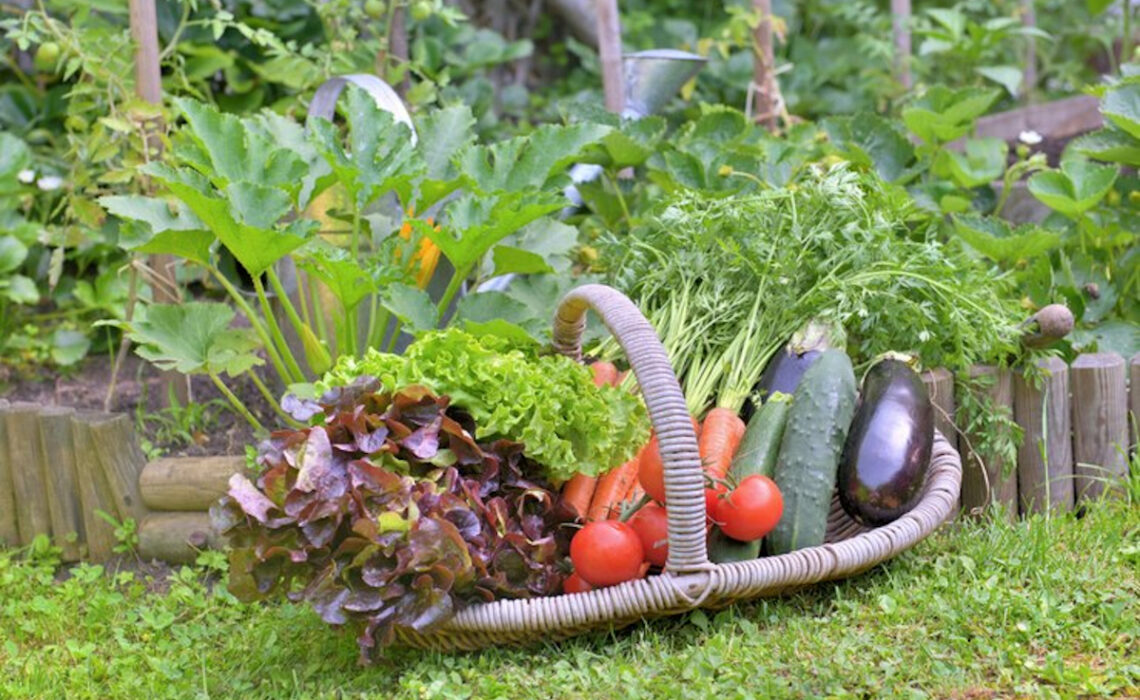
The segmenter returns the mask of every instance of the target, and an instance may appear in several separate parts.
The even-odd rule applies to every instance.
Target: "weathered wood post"
[[[157,511],[206,511],[228,492],[228,481],[232,475],[246,472],[244,457],[217,456],[197,458],[168,458],[151,461],[144,468],[139,478],[140,494],[145,504],[151,509]]]
[[[3,413],[6,425],[7,449],[12,480],[20,546],[29,545],[37,534],[51,534],[51,516],[48,504],[48,489],[40,466],[42,462],[42,448],[39,437],[38,422],[39,407],[34,404],[18,402],[10,405]]]
[[[596,0],[596,19],[598,31],[598,41],[603,83],[605,106],[608,111],[620,114],[624,107],[624,82],[620,17],[616,0]]]
[[[1016,465],[1007,465],[999,455],[979,452],[984,436],[975,432],[967,430],[959,443],[959,450],[963,457],[962,505],[966,513],[992,505],[1003,504],[1010,519],[1017,518],[1017,474]],[[984,388],[978,389],[981,398],[988,398],[993,410],[1006,410],[1012,413],[1013,401],[1011,371],[988,365],[981,365],[970,368],[971,379],[987,378],[990,383]]]
[[[1132,430],[1132,451],[1140,451],[1140,353],[1136,353],[1130,361],[1130,415],[1128,421]]]
[[[1128,473],[1127,454],[1128,445],[1127,406],[1124,358],[1114,353],[1081,354],[1073,363],[1071,371],[1072,391],[1073,454],[1075,463],[1077,501],[1097,498]]]
[[[1023,75],[1024,85],[1024,93],[1027,97],[1032,98],[1037,84],[1037,64],[1036,37],[1030,34],[1025,36],[1026,42],[1025,66]],[[1022,17],[1023,25],[1030,29],[1036,29],[1035,0],[1023,0]]]
[[[753,0],[753,9],[761,18],[754,31],[754,63],[753,88],[754,92],[753,113],[757,121],[770,131],[775,130],[777,123],[777,106],[774,69],[774,53],[772,41],[772,15],[771,0]]]
[[[1073,507],[1073,469],[1070,402],[1069,397],[1069,368],[1060,358],[1052,357],[1037,363],[1044,374],[1038,387],[1019,372],[1014,376],[1014,412],[1016,421],[1024,430],[1023,439],[1018,452],[1018,485],[1021,515],[1055,510],[1065,512]]]
[[[72,423],[73,409],[47,405],[39,410],[38,433],[41,447],[42,465],[47,491],[49,513],[51,517],[53,541],[61,550],[61,559],[66,562],[77,561],[80,557],[80,544],[84,532],[72,438]]]
[[[954,423],[955,409],[954,384],[954,376],[947,368],[936,368],[923,371],[921,376],[929,394],[934,408],[935,427],[953,445],[957,445],[957,429]],[[961,506],[961,496],[956,507],[952,510],[949,521],[956,520]]]
[[[209,514],[204,512],[165,512],[150,514],[140,523],[138,551],[143,559],[157,559],[172,563],[192,563],[197,555],[197,550],[209,548],[216,549],[224,547],[224,538],[213,529]]]
[[[16,546],[20,544],[20,537],[16,509],[16,498],[7,446],[8,445],[5,413],[8,408],[7,400],[0,399],[0,545],[7,546]]]
[[[71,435],[78,483],[79,497],[84,527],[84,536],[89,560],[96,562],[106,561],[113,555],[116,542],[113,525],[97,513],[101,512],[118,520],[122,518],[114,507],[114,500],[103,470],[101,460],[92,440],[89,422],[95,414],[79,413],[71,417]]]

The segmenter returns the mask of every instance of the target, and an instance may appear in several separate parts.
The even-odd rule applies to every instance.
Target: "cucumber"
[[[747,476],[759,474],[771,477],[792,402],[792,395],[775,392],[750,420],[729,470],[729,483],[738,484]],[[751,560],[758,557],[762,540],[743,542],[730,538],[715,526],[710,532],[708,543],[708,555],[711,562],[722,563]]]
[[[708,556],[710,561],[717,564],[750,560],[756,559],[759,555],[762,540],[755,540],[747,542],[743,542],[730,538],[714,526],[710,532],[707,545]]]
[[[781,554],[807,547],[821,545],[824,541],[832,496],[836,486],[837,471],[846,437],[854,414],[856,394],[856,381],[851,361],[843,351],[832,349],[824,352],[804,375],[796,392],[782,439],[773,477],[783,496],[784,512],[779,522],[766,539],[770,553]]]
[[[737,484],[747,476],[757,474],[772,477],[782,435],[784,431],[792,401],[792,395],[776,391],[750,420],[729,470],[730,483]]]

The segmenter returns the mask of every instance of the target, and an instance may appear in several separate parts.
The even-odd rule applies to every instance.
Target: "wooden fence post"
[[[1140,452],[1140,352],[1132,357],[1130,364],[1130,416],[1128,421],[1132,431],[1132,450]]]
[[[80,504],[72,436],[72,423],[73,409],[55,406],[40,407],[38,422],[38,437],[41,447],[40,453],[48,500],[47,504],[52,523],[53,542],[61,549],[61,559],[66,562],[77,561],[80,557],[80,546],[84,530]]]
[[[596,0],[596,15],[605,104],[608,111],[620,114],[624,108],[624,81],[620,19],[617,0]]]
[[[1016,465],[1007,465],[998,455],[979,453],[973,448],[981,444],[983,436],[967,430],[959,444],[963,461],[962,506],[967,513],[994,504],[1004,504],[1010,519],[1017,518],[1017,474]],[[1013,402],[1011,371],[987,365],[970,368],[970,378],[992,377],[992,384],[981,390],[982,397],[987,397],[995,410],[999,410],[1003,407],[1012,413]]]
[[[752,91],[754,95],[753,106],[753,114],[757,121],[770,131],[774,131],[777,124],[777,106],[774,69],[774,53],[772,41],[772,13],[771,0],[753,0],[753,10],[759,15],[760,20],[754,32],[754,70]]]
[[[218,549],[224,547],[225,539],[212,528],[209,514],[204,512],[164,512],[150,514],[140,524],[138,549],[140,557],[147,560],[157,559],[172,563],[191,563],[196,559],[198,549]]]
[[[892,26],[893,39],[895,47],[895,67],[896,77],[903,86],[908,89],[912,87],[913,82],[910,70],[910,62],[912,51],[912,46],[910,29],[911,11],[911,0],[891,0]]]
[[[97,510],[118,518],[113,496],[106,480],[99,455],[94,446],[89,425],[92,414],[80,413],[71,417],[72,448],[74,452],[79,494],[88,560],[101,563],[112,557],[116,543],[113,525],[99,516]]]
[[[929,394],[934,408],[935,428],[953,445],[957,445],[957,429],[954,423],[955,409],[954,386],[954,376],[947,368],[936,368],[923,371],[921,376]],[[949,521],[956,520],[961,507],[961,497],[950,515]]]
[[[1069,396],[1069,368],[1060,358],[1050,357],[1039,362],[1038,366],[1045,374],[1039,387],[1030,382],[1019,372],[1014,377],[1014,407],[1015,419],[1025,432],[1018,453],[1018,488],[1021,515],[1052,510],[1067,511],[1073,507],[1073,468],[1070,401]]]
[[[139,478],[140,494],[145,504],[151,509],[157,511],[206,511],[228,492],[228,481],[233,474],[245,473],[245,457],[215,456],[216,457],[158,459],[150,462],[144,467]]]
[[[0,546],[16,546],[20,544],[20,537],[16,509],[16,499],[7,447],[7,434],[5,413],[8,408],[7,400],[0,399]]]
[[[1111,487],[1111,483],[1127,475],[1128,426],[1126,421],[1127,405],[1124,358],[1114,353],[1081,354],[1071,365],[1072,397],[1073,451],[1076,479],[1077,501],[1097,498]]]
[[[12,479],[20,545],[28,546],[37,534],[51,534],[51,516],[48,505],[48,489],[40,466],[42,462],[38,425],[39,406],[29,403],[13,403],[6,410],[4,416],[6,424],[7,449]]]

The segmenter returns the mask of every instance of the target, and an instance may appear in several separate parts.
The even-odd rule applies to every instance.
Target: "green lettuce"
[[[436,394],[449,396],[452,404],[470,413],[476,424],[478,441],[502,438],[524,443],[526,456],[545,467],[546,477],[559,484],[579,472],[595,476],[633,457],[648,438],[649,426],[646,410],[640,397],[614,387],[595,387],[588,369],[564,356],[540,354],[538,346],[520,344],[500,336],[486,335],[478,337],[454,328],[425,334],[400,356],[370,349],[363,358],[342,357],[315,387],[320,391],[348,385],[361,376],[375,377],[387,392],[413,384],[425,385]]]

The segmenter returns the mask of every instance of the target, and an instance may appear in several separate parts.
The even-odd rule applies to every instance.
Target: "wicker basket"
[[[961,478],[960,457],[941,434],[936,433],[929,472],[918,504],[903,517],[876,529],[863,528],[848,517],[833,498],[826,544],[782,555],[726,564],[714,564],[707,560],[704,489],[697,442],[680,388],[664,350],[651,325],[624,295],[603,285],[587,285],[570,292],[561,302],[554,324],[554,345],[560,352],[577,360],[581,357],[580,343],[588,308],[598,314],[625,351],[643,393],[654,430],[659,437],[668,503],[669,556],[663,574],[584,593],[529,599],[503,600],[468,607],[429,635],[399,631],[399,641],[409,646],[443,650],[469,650],[488,646],[557,640],[595,629],[617,628],[643,619],[688,611],[698,607],[719,608],[747,598],[777,595],[812,583],[843,578],[866,570],[890,558],[926,537],[945,520],[958,500]]]

